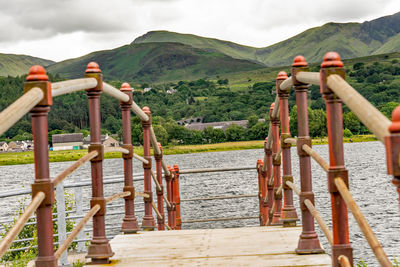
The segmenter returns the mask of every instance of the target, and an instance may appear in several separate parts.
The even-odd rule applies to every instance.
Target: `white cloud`
[[[267,46],[295,35],[311,27],[315,27],[331,21],[340,22],[356,21],[361,22],[400,11],[400,3],[396,0],[327,0],[321,1],[305,0],[301,1],[289,0],[272,1],[268,0],[202,0],[115,0],[65,0],[61,1],[47,0],[0,0],[0,24],[7,27],[0,27],[0,53],[22,53],[56,60],[60,60],[78,56],[97,50],[114,48],[129,43],[139,36],[151,30],[166,30],[193,34],[222,39],[258,47]]]

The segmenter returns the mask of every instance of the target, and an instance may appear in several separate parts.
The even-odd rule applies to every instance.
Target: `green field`
[[[250,149],[262,149],[264,145],[264,141],[251,141],[231,142],[214,144],[194,145],[172,146],[162,148],[165,155],[198,153],[207,152],[228,151]],[[0,153],[0,165],[7,165],[28,164],[33,163],[33,151],[27,152]],[[69,150],[67,151],[49,151],[49,158],[51,163],[52,162],[75,161],[87,154],[87,150]],[[344,142],[359,142],[376,141],[377,139],[372,135],[363,135],[361,136],[354,136],[351,138],[344,138]],[[105,154],[105,158],[121,158],[121,153],[117,152],[110,152]],[[313,139],[313,144],[316,145],[327,144],[327,138],[317,139]],[[143,156],[143,147],[134,147],[134,153]]]

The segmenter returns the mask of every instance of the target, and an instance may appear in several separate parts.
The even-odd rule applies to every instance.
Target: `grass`
[[[169,146],[164,147],[163,150],[165,155],[178,154],[184,154],[208,152],[226,151],[250,149],[262,149],[264,146],[264,141],[260,140],[258,141],[250,141],[230,142],[214,144],[193,145]],[[34,162],[33,153],[31,150],[26,152],[22,152],[0,153],[0,165],[6,165],[29,164]],[[76,161],[87,153],[87,150],[68,150],[66,151],[49,151],[49,158],[50,162]],[[344,143],[355,142],[360,142],[377,141],[376,137],[373,135],[362,135],[358,136],[354,136],[350,138],[344,138]],[[121,158],[121,153],[117,152],[109,152],[105,154],[105,159],[114,158]],[[328,142],[327,137],[320,139],[322,138],[313,139],[313,145],[327,144]],[[134,147],[134,153],[143,156],[143,147]]]

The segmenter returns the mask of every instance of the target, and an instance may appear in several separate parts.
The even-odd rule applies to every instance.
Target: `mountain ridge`
[[[0,76],[16,76],[26,74],[28,73],[29,69],[32,65],[40,65],[47,66],[54,63],[54,61],[49,60],[32,56],[19,54],[6,54],[0,53]]]

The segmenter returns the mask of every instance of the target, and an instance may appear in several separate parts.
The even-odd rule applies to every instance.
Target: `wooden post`
[[[181,220],[180,198],[179,181],[179,168],[177,164],[174,164],[173,168],[174,170],[174,183],[173,188],[174,194],[173,194],[176,207],[176,228],[177,230],[181,230],[182,221]]]
[[[159,212],[162,216],[162,218],[157,218],[158,230],[165,230],[165,225],[164,204],[164,198],[163,200],[164,189],[162,181],[162,160],[163,158],[162,147],[160,143],[158,143],[158,146],[161,152],[160,154],[155,154],[156,166],[156,170],[157,180],[160,185],[160,189],[158,188],[156,189],[157,197],[157,208]]]
[[[272,124],[272,136],[273,140],[272,151],[272,159],[274,178],[274,187],[273,187],[275,207],[271,223],[271,225],[282,225],[281,213],[282,203],[282,193],[277,192],[281,184],[280,170],[281,160],[276,157],[279,149],[279,127],[280,121],[278,117],[273,117],[272,115],[274,108],[275,104],[272,102],[270,109],[270,120]]]
[[[46,196],[36,211],[38,248],[38,256],[35,262],[35,266],[42,267],[53,267],[57,266],[57,260],[54,254],[53,235],[52,206],[54,202],[54,184],[50,181],[48,150],[48,113],[52,104],[51,85],[46,74],[45,70],[42,66],[36,65],[30,68],[24,87],[24,94],[36,86],[43,91],[44,98],[30,111],[32,120],[32,130],[34,146],[34,156],[35,180],[32,186],[32,199],[40,192],[43,192]]]
[[[293,204],[293,193],[290,187],[285,183],[288,181],[293,182],[292,170],[291,165],[291,143],[285,143],[286,138],[291,138],[289,123],[289,110],[288,99],[290,91],[290,86],[287,90],[283,90],[279,87],[281,83],[288,78],[286,72],[282,71],[278,75],[276,82],[276,89],[279,96],[280,102],[280,109],[281,131],[281,138],[282,158],[283,172],[282,181],[284,192],[284,205],[282,211],[282,218],[284,227],[291,227],[296,226],[296,222],[298,218],[295,208]]]
[[[142,120],[143,134],[143,141],[144,157],[148,162],[147,164],[143,163],[144,173],[144,193],[148,195],[148,197],[144,197],[145,207],[145,214],[143,218],[142,224],[142,228],[147,231],[152,231],[155,227],[155,220],[152,213],[152,204],[153,200],[151,179],[151,175],[152,161],[150,153],[150,129],[152,122],[151,112],[149,107],[143,107],[142,111],[149,117],[149,120],[147,121]]]
[[[327,85],[327,79],[330,74],[339,74],[344,80],[345,74],[342,63],[338,54],[334,52],[328,52],[324,57],[320,72],[320,89],[326,102],[327,123],[329,147],[329,155],[330,165],[328,173],[328,189],[331,195],[332,217],[333,238],[332,255],[332,266],[339,267],[340,265],[338,258],[341,255],[346,256],[353,265],[353,260],[352,249],[349,241],[348,212],[346,204],[334,183],[335,178],[341,177],[348,188],[348,172],[345,167],[344,159],[343,134],[342,102],[340,98],[334,94]]]
[[[95,78],[97,81],[97,86],[87,90],[87,94],[89,102],[90,135],[90,145],[88,151],[97,151],[98,153],[97,157],[91,159],[92,196],[90,203],[92,209],[95,205],[100,205],[100,210],[93,216],[93,236],[89,246],[87,258],[91,258],[92,262],[96,264],[101,264],[108,263],[110,257],[114,254],[111,249],[108,239],[106,237],[105,223],[106,205],[103,188],[103,174],[102,163],[104,156],[104,148],[101,142],[100,98],[102,91],[102,75],[97,63],[93,62],[89,63],[85,72],[85,78]]]
[[[304,203],[307,198],[314,206],[314,195],[312,189],[311,160],[310,156],[302,149],[303,145],[306,144],[310,147],[312,147],[311,138],[309,137],[308,116],[307,94],[309,86],[300,82],[296,79],[296,73],[309,70],[306,60],[303,56],[300,55],[295,58],[292,67],[292,79],[296,96],[298,128],[297,151],[299,157],[301,190],[300,197],[300,207],[302,214],[302,231],[296,251],[299,254],[307,254],[324,253],[319,241],[318,236],[315,231],[314,218]]]
[[[129,191],[131,194],[128,196],[124,197],[125,203],[125,215],[123,219],[121,230],[124,234],[135,233],[139,230],[137,219],[135,215],[135,208],[134,204],[135,196],[135,188],[133,184],[133,170],[132,166],[133,150],[132,142],[131,125],[131,116],[130,112],[132,105],[133,97],[132,90],[131,86],[127,83],[122,83],[120,91],[129,96],[129,102],[120,102],[122,113],[123,144],[122,147],[128,150],[130,154],[122,154],[124,165],[124,185],[123,190],[124,192]]]

